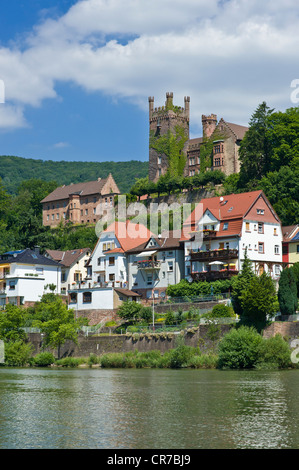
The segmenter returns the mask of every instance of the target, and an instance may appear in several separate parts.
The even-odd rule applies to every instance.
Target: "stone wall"
[[[83,317],[87,318],[89,322],[89,326],[93,326],[98,324],[103,321],[107,322],[110,321],[119,321],[119,318],[117,314],[117,309],[92,309],[88,310],[80,310],[76,311],[76,314],[78,318]]]
[[[99,356],[106,353],[123,353],[136,350],[140,352],[147,352],[153,350],[159,350],[163,353],[176,347],[176,340],[177,334],[174,333],[161,335],[145,335],[127,336],[123,335],[91,336],[87,337],[80,335],[78,345],[70,341],[66,342],[61,349],[61,357],[65,357],[69,356],[76,357],[89,357],[90,354],[95,354]],[[215,351],[218,343],[222,336],[228,332],[232,327],[231,325],[200,325],[198,329],[195,328],[185,333],[185,344],[194,347],[199,347],[202,352]],[[290,341],[295,338],[299,338],[299,322],[274,322],[264,330],[264,337],[269,338],[274,336],[279,333]],[[34,345],[34,354],[41,352],[41,338],[40,334],[32,333],[28,335],[29,341]],[[57,351],[52,351],[55,356]]]

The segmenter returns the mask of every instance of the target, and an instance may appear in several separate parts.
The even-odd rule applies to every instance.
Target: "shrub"
[[[258,359],[260,345],[263,339],[256,329],[252,327],[241,326],[240,328],[235,328],[225,335],[219,343],[218,347],[219,355],[219,360],[218,364],[220,368],[245,369],[254,367]]]
[[[232,307],[230,307],[224,304],[218,304],[213,307],[212,311],[210,316],[213,318],[228,317],[235,317],[235,315]]]
[[[55,359],[52,353],[48,352],[41,352],[34,357],[34,365],[38,366],[39,367],[46,367],[54,363],[55,363]]]
[[[73,368],[77,367],[84,362],[85,362],[84,359],[79,358],[67,357],[66,358],[60,359],[55,362],[56,365],[64,367],[68,367]]]
[[[5,364],[9,366],[13,366],[17,367],[20,366],[24,366],[28,364],[32,355],[33,350],[33,346],[31,344],[27,344],[20,340],[18,341],[5,343]]]
[[[95,364],[98,364],[100,362],[100,358],[93,353],[91,353],[89,357],[87,362],[89,366],[91,366]]]
[[[284,339],[281,335],[277,334],[275,336],[267,339],[263,339],[259,346],[259,357],[257,363],[257,368],[276,368],[280,369],[289,367],[291,364],[291,351],[288,343]]]
[[[166,315],[165,316],[165,325],[174,325],[176,320],[175,317],[174,313],[172,311],[168,311]]]
[[[182,337],[178,337],[180,338],[177,338],[177,342],[178,346],[170,352],[170,367],[173,368],[177,368],[186,367],[188,363],[188,362],[194,353],[194,348],[193,348],[184,344],[184,340]]]

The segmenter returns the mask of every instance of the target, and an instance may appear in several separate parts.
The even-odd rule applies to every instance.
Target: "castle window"
[[[158,156],[158,164],[160,165],[162,162],[162,157],[160,156]]]
[[[215,167],[220,166],[221,166],[221,159],[218,157],[214,159],[214,165]]]

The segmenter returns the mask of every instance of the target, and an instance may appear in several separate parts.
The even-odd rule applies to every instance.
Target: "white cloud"
[[[57,142],[59,143],[55,143],[53,146],[54,149],[61,149],[69,147],[71,145],[67,142]]]
[[[229,0],[223,1],[203,0],[84,0],[74,5],[65,15],[57,19],[48,19],[36,26],[21,48],[0,48],[0,78],[5,81],[6,97],[10,110],[6,120],[4,112],[0,118],[0,128],[24,124],[23,108],[28,105],[40,106],[45,98],[57,98],[55,87],[56,81],[73,82],[88,91],[101,92],[116,97],[123,97],[147,108],[147,96],[153,95],[158,106],[164,103],[166,91],[174,91],[176,104],[183,105],[183,97],[188,94],[191,98],[191,122],[200,124],[201,114],[213,112],[228,119],[245,124],[256,107],[262,100],[269,101],[271,107],[290,107],[290,82],[297,77],[296,60],[298,53],[298,10],[297,0],[263,0]]]

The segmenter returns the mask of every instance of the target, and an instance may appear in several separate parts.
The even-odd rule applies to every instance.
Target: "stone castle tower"
[[[178,125],[184,129],[187,138],[189,139],[190,102],[190,97],[184,97],[184,108],[173,105],[173,92],[167,92],[165,106],[154,108],[154,97],[149,97],[149,128],[150,134],[153,134],[157,138],[166,134],[170,131],[175,135],[175,129]],[[157,181],[161,175],[167,171],[168,165],[167,157],[164,154],[160,155],[154,148],[149,148],[149,179],[152,181]]]

